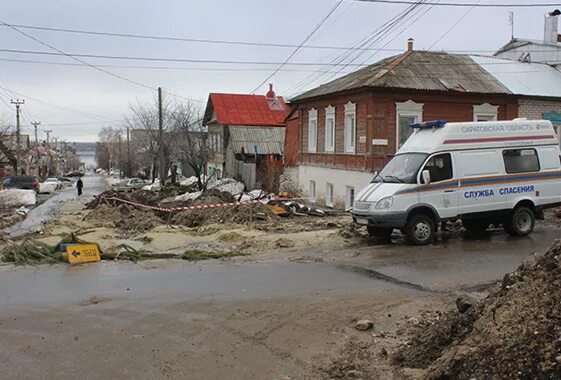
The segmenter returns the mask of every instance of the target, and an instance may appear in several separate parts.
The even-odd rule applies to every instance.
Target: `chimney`
[[[269,83],[269,90],[266,94],[266,98],[273,99],[277,96],[273,90],[273,84],[271,83]]]
[[[546,14],[545,18],[544,27],[544,43],[549,43],[556,44],[558,41],[558,17],[561,13],[560,10],[557,9],[552,12]]]
[[[413,50],[414,44],[414,40],[413,38],[409,38],[407,41],[407,50],[408,52],[412,52]]]

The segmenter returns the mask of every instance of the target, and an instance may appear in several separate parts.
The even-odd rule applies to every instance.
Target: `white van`
[[[461,219],[466,229],[475,232],[482,232],[492,224],[502,224],[506,232],[515,236],[527,235],[533,230],[536,218],[543,218],[543,209],[561,205],[561,167],[559,143],[551,121],[516,119],[509,121],[450,123],[440,120],[410,125],[415,131],[386,166],[375,177],[369,185],[356,195],[352,213],[353,219],[357,224],[366,225],[370,235],[388,239],[394,228],[401,229],[411,244],[428,244],[433,241],[439,224],[444,221]]]

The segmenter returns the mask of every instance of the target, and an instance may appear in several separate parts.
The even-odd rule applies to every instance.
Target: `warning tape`
[[[189,206],[181,207],[175,207],[167,208],[147,205],[132,201],[116,197],[101,196],[101,199],[107,201],[111,200],[132,205],[142,208],[165,212],[178,212],[188,210],[221,208],[228,207],[236,206],[245,205],[256,203],[263,203],[259,200],[240,201],[232,202],[210,204],[205,204]]]

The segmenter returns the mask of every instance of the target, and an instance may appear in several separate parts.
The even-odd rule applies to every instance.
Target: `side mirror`
[[[421,174],[422,176],[422,180],[424,184],[430,184],[431,181],[430,174],[429,170],[423,170]]]

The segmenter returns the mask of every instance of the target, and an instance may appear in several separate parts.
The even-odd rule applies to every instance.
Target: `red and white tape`
[[[240,201],[232,202],[209,204],[194,205],[192,206],[179,207],[165,208],[156,206],[152,206],[139,203],[116,197],[111,197],[103,196],[100,198],[107,201],[111,200],[132,205],[142,208],[165,212],[176,212],[188,210],[202,209],[215,208],[220,208],[244,205],[255,203],[262,203],[258,200]]]

